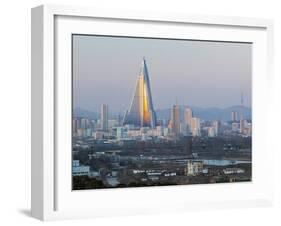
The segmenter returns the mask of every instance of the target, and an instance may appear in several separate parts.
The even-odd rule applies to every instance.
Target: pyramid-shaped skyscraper
[[[129,124],[133,125],[137,127],[148,127],[155,128],[156,124],[156,114],[153,107],[152,97],[148,71],[145,58],[143,58],[143,59],[140,72],[138,76],[137,81],[136,87],[129,110],[127,111],[126,111],[123,122],[123,125]]]

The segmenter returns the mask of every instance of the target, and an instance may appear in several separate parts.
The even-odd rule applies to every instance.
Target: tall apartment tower
[[[184,120],[185,124],[188,128],[188,132],[191,132],[191,122],[193,115],[192,109],[187,107],[186,109],[185,107],[184,116]]]
[[[151,90],[149,76],[145,58],[143,58],[143,59],[140,72],[137,79],[137,82],[134,94],[128,111],[126,111],[123,121],[123,125],[127,124],[131,124],[136,126],[139,127],[148,127],[155,128],[156,126],[157,119],[156,118],[156,113],[154,110],[153,106]]]
[[[172,131],[173,135],[177,137],[178,136],[180,135],[180,109],[178,104],[177,104],[173,106],[171,114],[171,121]]]
[[[108,105],[104,104],[102,104],[101,109],[101,130],[106,131],[108,131]]]
[[[213,125],[212,125],[214,129],[214,135],[217,136],[220,134],[220,121],[213,121]]]
[[[238,120],[238,112],[236,111],[232,111],[231,114],[231,121],[233,122],[237,122]]]
[[[200,136],[201,134],[200,122],[200,118],[197,118],[193,117],[191,121],[191,131],[193,136]]]

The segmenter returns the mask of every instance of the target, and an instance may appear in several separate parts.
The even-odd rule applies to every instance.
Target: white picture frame
[[[43,220],[48,220],[136,214],[179,211],[214,208],[242,207],[271,205],[273,201],[273,178],[267,176],[266,172],[273,169],[273,152],[269,147],[266,138],[268,134],[266,120],[269,115],[271,92],[273,80],[272,68],[273,44],[273,24],[272,20],[247,18],[173,14],[168,13],[140,12],[93,9],[80,7],[49,5],[44,5],[32,9],[32,187],[31,213],[33,217]],[[63,118],[69,118],[69,106],[71,98],[69,95],[71,78],[69,65],[70,59],[69,34],[77,32],[84,33],[113,34],[134,36],[181,37],[192,39],[201,39],[231,41],[248,41],[254,43],[253,56],[253,148],[253,181],[246,184],[192,185],[146,188],[133,188],[73,192],[71,190],[69,177],[71,173],[70,151],[67,142],[72,129]],[[180,36],[178,26],[185,29],[186,26],[193,30]],[[153,33],[157,26],[165,28],[157,33]],[[138,27],[144,29],[134,29],[129,26]],[[121,28],[118,32],[115,27]]]

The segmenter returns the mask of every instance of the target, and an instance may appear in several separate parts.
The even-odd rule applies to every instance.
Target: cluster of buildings
[[[110,132],[112,129],[122,125],[122,120],[120,116],[116,118],[110,119],[109,120],[108,109],[108,105],[104,104],[103,103],[101,107],[100,118],[96,120],[87,118],[85,117],[74,117],[72,121],[72,126],[73,136],[76,137],[92,137],[95,139],[102,139],[106,137],[110,137]]]
[[[98,119],[92,119],[81,117],[77,117],[73,118],[73,137],[91,137],[95,139],[115,139],[119,140],[126,139],[137,139],[146,140],[154,138],[165,139],[176,139],[185,136],[189,136],[198,137],[202,136],[215,137],[219,135],[228,134],[248,136],[251,136],[252,130],[252,124],[247,120],[242,118],[238,119],[238,113],[234,111],[231,114],[231,121],[222,122],[218,120],[208,121],[193,116],[193,112],[191,108],[188,107],[184,108],[182,113],[180,106],[176,104],[172,107],[171,112],[170,121],[158,119],[154,126],[141,126],[133,124],[124,124],[124,120],[120,116],[118,117],[109,119],[108,114],[108,105],[103,104],[101,107],[100,118]],[[179,116],[183,113],[183,119]]]
[[[75,176],[89,176],[90,170],[90,166],[88,166],[80,165],[80,161],[78,160],[73,160],[72,163],[72,175]]]
[[[73,118],[72,126],[73,130],[73,137],[92,137],[95,139],[119,139],[117,140],[126,139],[139,139],[146,140],[152,138],[159,137],[157,138],[174,139],[179,138],[183,136],[201,136],[202,130],[207,131],[208,136],[213,137],[217,136],[219,132],[219,128],[220,124],[219,121],[213,121],[212,124],[207,127],[201,125],[201,121],[200,118],[193,117],[193,113],[191,108],[184,108],[184,120],[180,120],[180,109],[179,105],[173,105],[171,112],[171,119],[167,122],[164,120],[158,119],[154,126],[141,126],[133,124],[124,124],[124,121],[120,117],[111,119],[108,118],[108,106],[104,104],[101,107],[100,118],[96,120],[82,117],[77,117]]]
[[[206,130],[208,137],[213,137],[218,136],[219,132],[219,121],[214,121],[208,126],[203,126],[202,124],[202,120],[199,118],[193,116],[193,112],[191,108],[187,107],[184,110],[184,119],[182,122],[180,119],[180,108],[177,104],[173,106],[171,114],[171,119],[169,123],[168,127],[171,131],[171,133],[174,137],[187,136],[201,136],[202,130]]]
[[[209,175],[209,165],[204,165],[204,161],[200,160],[189,159],[186,163],[184,169],[184,174],[181,174],[180,169],[165,169],[161,168],[157,169],[128,169],[127,175],[131,175],[135,178],[139,178],[141,182],[152,181],[156,181],[165,179],[178,177],[185,176],[192,177],[200,175]],[[81,165],[78,160],[73,160],[72,166],[72,170],[73,176],[87,176],[90,178],[94,178],[100,180],[102,180],[104,184],[110,187],[117,187],[120,183],[120,172],[116,170],[109,170],[104,174],[99,171],[95,171],[91,170],[89,166]],[[232,167],[228,166],[228,167],[220,170],[218,169],[221,174],[226,175],[236,175],[245,173],[245,169],[238,167]]]
[[[140,183],[150,185],[154,183],[181,184],[192,183],[196,177],[198,182],[217,181],[222,177],[236,175],[245,173],[245,169],[236,167],[234,168],[229,165],[226,169],[219,166],[206,164],[202,158],[198,158],[198,153],[193,153],[193,145],[201,150],[202,142],[206,136],[208,142],[212,142],[216,145],[220,144],[217,139],[209,139],[209,137],[225,136],[251,136],[251,122],[243,118],[243,114],[235,111],[231,112],[231,120],[227,121],[211,120],[205,120],[195,116],[191,107],[183,107],[177,104],[173,105],[169,117],[158,118],[153,105],[150,83],[145,59],[143,59],[141,69],[137,79],[136,89],[133,94],[132,100],[128,109],[123,116],[110,116],[108,105],[102,104],[100,110],[100,116],[97,120],[84,117],[73,117],[72,127],[74,140],[74,145],[79,150],[88,150],[90,146],[92,151],[88,156],[92,168],[83,164],[89,164],[81,159],[82,164],[77,160],[73,160],[72,167],[73,176],[87,176],[103,183],[104,187],[114,187]],[[79,151],[75,150],[76,155],[75,158],[79,160]],[[211,154],[216,156],[214,147]],[[199,155],[206,154],[204,149]],[[193,139],[193,137],[202,137],[199,139]],[[227,148],[231,147],[228,141]],[[148,150],[154,152],[151,155]],[[224,150],[222,145],[219,147]]]
[[[182,114],[180,106],[176,104],[172,107],[170,119],[168,122],[162,119],[157,119],[157,116],[153,106],[151,90],[147,67],[145,59],[143,59],[141,69],[137,79],[137,83],[131,103],[123,118],[119,116],[114,118],[109,119],[109,108],[107,104],[102,104],[100,114],[100,118],[97,120],[91,120],[87,118],[73,118],[73,137],[92,137],[95,139],[115,139],[119,140],[126,139],[139,139],[144,140],[151,139],[156,137],[162,139],[176,139],[185,136],[202,136],[215,137],[224,132],[225,131],[229,134],[238,134],[251,136],[251,123],[244,119],[242,113],[240,113],[240,119],[238,119],[238,112],[232,112],[231,115],[232,119],[230,123],[228,122],[222,126],[220,121],[215,120],[206,122],[197,117],[194,117],[192,109],[188,107],[183,108],[183,117],[181,117]]]
[[[243,114],[241,113],[240,112],[240,117],[238,117],[238,112],[236,111],[232,111],[231,114],[231,122],[230,120],[231,127],[231,131],[234,133],[239,133],[243,135],[250,136],[251,136],[252,132],[252,123],[247,120],[243,118]]]

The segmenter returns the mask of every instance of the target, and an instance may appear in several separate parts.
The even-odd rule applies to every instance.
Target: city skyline
[[[134,118],[134,117],[129,120],[126,120],[127,112],[123,120],[119,116],[116,118],[112,118],[108,116],[108,105],[102,104],[99,118],[94,120],[87,117],[73,117],[73,136],[83,138],[92,137],[96,140],[112,139],[118,141],[130,139],[135,140],[148,140],[156,138],[171,140],[177,140],[186,137],[215,137],[223,135],[224,136],[242,136],[251,137],[252,129],[252,124],[251,120],[245,118],[241,111],[238,118],[238,111],[232,111],[230,115],[232,119],[227,121],[215,120],[203,120],[200,118],[194,116],[192,108],[186,106],[183,110],[183,118],[180,117],[180,108],[178,104],[173,105],[168,120],[161,118],[154,123],[144,124],[140,122],[144,119]],[[224,130],[221,126],[222,122]],[[201,133],[205,130],[204,134]]]
[[[176,101],[182,105],[204,107],[215,107],[222,108],[240,104],[240,93],[244,92],[244,106],[251,107],[251,45],[243,43],[215,43],[192,41],[181,41],[169,40],[105,37],[93,36],[87,37],[79,36],[74,36],[73,51],[74,55],[73,68],[73,77],[74,81],[73,92],[73,100],[74,108],[79,108],[95,112],[103,102],[110,106],[111,112],[124,112],[128,107],[135,83],[135,78],[138,73],[140,60],[144,55],[148,60],[151,86],[153,87],[153,96],[155,109],[161,109],[170,108]],[[168,45],[166,51],[173,46],[180,54],[157,58],[153,57],[152,50],[147,51],[148,47],[153,44],[153,51],[157,50],[163,47],[163,43]],[[101,44],[101,42],[108,42],[111,48],[100,51],[96,48],[97,43]],[[116,48],[123,51],[119,57],[114,60],[114,54],[109,55],[106,59],[103,52],[118,52]],[[140,42],[140,46],[146,47],[144,51],[140,51],[140,54],[136,54],[132,45]],[[204,61],[209,60],[208,72],[202,72],[202,68],[196,65],[206,62]],[[129,59],[123,56],[129,51],[133,52]],[[186,52],[186,64],[184,59],[178,59]],[[106,63],[111,64],[111,67],[100,67]],[[228,58],[222,62],[222,66],[218,65],[223,58]],[[94,47],[97,51],[89,51]],[[131,61],[138,58],[135,63]],[[213,77],[214,73],[220,74]],[[230,70],[226,74],[226,68]],[[189,51],[185,51],[182,49],[189,49]],[[139,56],[143,52],[147,53]],[[206,75],[203,80],[202,75]],[[88,47],[87,51],[84,46]],[[180,63],[176,62],[177,58]]]
[[[251,107],[251,43],[232,43],[162,39],[73,35],[73,100],[72,123],[72,190],[178,185],[244,182],[252,180],[252,128]],[[75,107],[91,110],[78,112]],[[193,106],[213,107],[211,108],[197,108]]]

